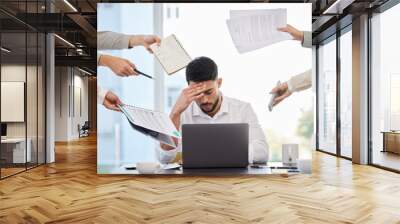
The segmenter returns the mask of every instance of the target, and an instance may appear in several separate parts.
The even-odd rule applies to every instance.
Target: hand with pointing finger
[[[123,58],[118,57],[109,55],[101,55],[99,61],[99,65],[109,67],[115,74],[119,76],[124,77],[135,75],[139,75],[138,74],[135,70],[136,66],[131,62],[130,61]]]

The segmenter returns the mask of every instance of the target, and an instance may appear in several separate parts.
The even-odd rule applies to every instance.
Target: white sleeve
[[[312,74],[311,70],[307,70],[307,71],[294,76],[287,82],[289,91],[293,93],[294,92],[296,92],[304,90],[310,88],[312,85]]]
[[[304,31],[303,34],[303,39],[302,46],[306,48],[311,48],[312,46],[312,33],[309,31]]]
[[[103,104],[104,102],[105,97],[108,91],[107,89],[104,89],[99,86],[97,86],[97,103],[99,104]]]
[[[182,143],[181,139],[179,139],[178,144],[176,148],[171,150],[163,150],[160,145],[158,145],[156,151],[157,149],[156,155],[157,153],[157,157],[160,163],[164,164],[171,163],[176,157],[177,152],[182,152]],[[180,121],[182,125],[183,120],[182,118],[183,114],[181,114],[181,118]],[[181,131],[181,127],[180,126],[179,131]]]
[[[269,149],[267,141],[263,131],[256,115],[250,104],[248,104],[245,109],[244,113],[243,114],[246,119],[248,124],[249,124],[249,162],[252,163],[265,163],[268,161],[269,157]]]
[[[180,142],[178,146],[178,147],[174,149],[167,151],[162,149],[160,145],[157,146],[157,158],[161,164],[164,164],[171,163],[176,157],[177,152],[181,150],[180,147],[181,149]]]
[[[97,48],[98,50],[115,49],[128,49],[129,47],[129,41],[132,36],[133,35],[129,35],[118,33],[108,31],[104,31],[102,32],[97,32]]]
[[[97,54],[97,66],[99,66],[99,61],[101,56],[102,56],[98,51]]]

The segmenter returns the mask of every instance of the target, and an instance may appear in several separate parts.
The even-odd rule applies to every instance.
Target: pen
[[[277,166],[279,167],[270,167],[268,168],[275,169],[297,169],[297,167],[281,167]]]
[[[154,78],[136,69],[134,69],[134,71],[141,75],[142,75],[148,78],[152,79]]]

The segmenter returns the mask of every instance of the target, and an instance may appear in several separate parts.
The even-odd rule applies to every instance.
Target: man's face
[[[219,79],[215,80],[203,81],[204,87],[203,96],[195,101],[198,106],[202,109],[202,111],[206,113],[213,112],[217,106],[218,106],[220,93],[219,92],[219,87],[221,86],[222,80],[223,79]],[[189,84],[193,84],[196,82],[191,82]]]

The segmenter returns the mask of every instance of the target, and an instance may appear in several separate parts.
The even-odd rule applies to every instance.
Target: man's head
[[[205,57],[198,57],[191,61],[188,65],[186,69],[186,79],[189,85],[198,83],[202,83],[204,86],[203,96],[196,100],[197,105],[206,113],[210,113],[214,112],[219,104],[220,97],[219,88],[222,83],[222,79],[218,77],[218,70],[217,66],[215,62],[209,58]]]

